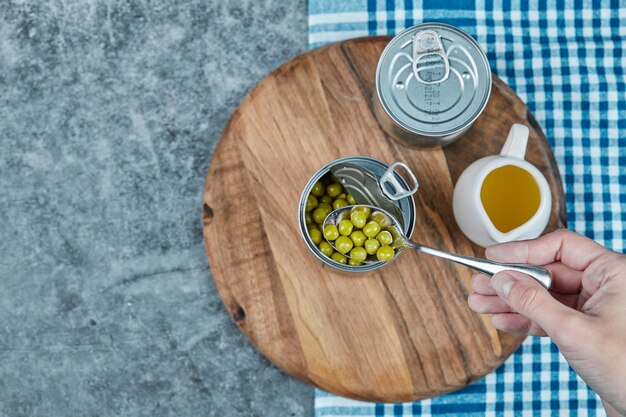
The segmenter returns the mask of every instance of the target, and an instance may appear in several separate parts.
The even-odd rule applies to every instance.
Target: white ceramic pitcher
[[[529,134],[529,130],[527,126],[520,124],[514,124],[511,128],[508,137],[500,154],[481,158],[466,168],[459,178],[455,187],[453,195],[453,212],[460,229],[471,240],[477,244],[484,247],[499,243],[517,240],[536,238],[543,232],[549,220],[552,202],[550,187],[542,174],[535,166],[524,160]],[[532,217],[523,224],[505,233],[498,230],[489,217],[481,199],[481,188],[488,174],[494,170],[507,165],[516,166],[530,173],[538,186],[540,195],[540,202],[538,208]]]

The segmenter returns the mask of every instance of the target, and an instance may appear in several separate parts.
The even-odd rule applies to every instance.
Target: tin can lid
[[[412,133],[429,136],[444,136],[460,131],[473,122],[480,114],[486,105],[491,91],[491,70],[485,55],[477,42],[466,33],[455,27],[440,23],[426,23],[409,28],[395,36],[386,47],[379,60],[376,75],[376,87],[378,96],[384,110],[400,127]]]

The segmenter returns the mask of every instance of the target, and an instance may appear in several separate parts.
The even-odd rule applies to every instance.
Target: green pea
[[[353,224],[358,228],[362,228],[366,225],[367,221],[367,214],[362,211],[353,211],[350,215],[350,220],[351,218]]]
[[[387,245],[383,245],[377,250],[376,255],[376,256],[379,261],[386,262],[391,261],[394,257],[395,253],[393,248]]]
[[[354,205],[358,203],[357,202],[354,197],[350,194],[347,194],[347,200],[350,205]]]
[[[352,266],[358,266],[362,265],[362,262],[360,261],[358,261],[352,258],[351,257],[348,261],[348,264]]]
[[[376,222],[374,221],[370,221],[364,226],[363,231],[366,236],[370,238],[374,238],[377,236],[381,229],[380,225]]]
[[[366,252],[370,255],[375,255],[380,246],[380,242],[378,240],[371,238],[370,238],[365,241],[364,246],[366,250]]]
[[[332,197],[331,197],[327,195],[323,195],[320,199],[320,203],[324,203],[331,204],[333,201]]]
[[[361,206],[357,206],[353,208],[352,207],[351,213],[356,211],[360,211],[365,213],[367,218],[370,214],[370,209],[369,207]]]
[[[364,233],[360,230],[354,230],[350,235],[350,237],[354,244],[354,246],[360,247],[363,246],[367,238]]]
[[[311,192],[314,196],[318,197],[322,197],[325,193],[325,189],[326,189],[325,185],[320,181],[317,181],[313,186]]]
[[[339,232],[337,228],[337,226],[330,224],[332,225],[327,225],[324,229],[324,237],[328,240],[333,241],[338,238],[339,234]]]
[[[389,245],[393,242],[393,238],[390,232],[385,230],[378,233],[378,234],[376,238],[381,244],[382,245]]]
[[[331,204],[327,203],[320,202],[318,205],[318,208],[324,208],[328,210],[329,212],[333,211],[333,209]]]
[[[331,210],[328,209],[324,207],[317,207],[312,213],[312,218],[314,222],[318,224],[322,224],[323,223],[325,219],[331,211]]]
[[[344,254],[350,252],[350,251],[353,247],[353,243],[351,239],[349,237],[345,236],[340,236],[336,239],[335,244],[335,246],[338,252],[340,252]]]
[[[391,225],[391,221],[388,217],[383,214],[379,212],[377,213],[372,215],[372,216],[371,220],[377,222],[380,226],[383,229],[388,227]]]
[[[332,206],[334,210],[344,207],[348,206],[348,202],[344,199],[341,199],[339,198],[335,200],[334,201],[332,205]]]
[[[305,215],[305,220],[307,225],[309,225],[314,224],[311,213],[310,212],[306,212]]]
[[[322,240],[318,246],[319,250],[325,255],[329,257],[331,256],[334,251],[334,250],[331,245],[327,242]]]
[[[344,192],[343,192],[337,196],[337,199],[344,199],[344,201],[347,197],[346,193]]]
[[[316,197],[314,195],[310,194],[309,195],[307,198],[305,206],[305,211],[309,212],[316,208],[318,205],[318,201]]]
[[[338,252],[333,252],[331,256],[332,259],[337,262],[343,264],[347,264],[347,260],[348,261],[346,256]]]
[[[354,226],[350,220],[344,219],[339,223],[339,227],[338,229],[340,234],[344,236],[349,236],[352,232]]]
[[[308,230],[308,231],[312,241],[317,245],[321,242],[322,238],[322,233],[316,228],[312,228]]]
[[[367,256],[367,253],[365,249],[361,247],[354,247],[350,252],[350,258],[355,260],[361,262],[365,260]]]
[[[342,192],[343,190],[341,185],[337,183],[333,183],[333,184],[328,185],[326,191],[329,196],[334,198],[335,197],[339,196]]]

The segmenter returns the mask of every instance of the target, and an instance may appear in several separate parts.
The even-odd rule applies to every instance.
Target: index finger
[[[580,270],[586,269],[590,263],[608,250],[593,240],[568,230],[561,229],[535,239],[499,244],[487,248],[485,254],[487,258],[498,262],[519,263],[525,263],[537,265],[544,265],[558,261],[573,269]]]

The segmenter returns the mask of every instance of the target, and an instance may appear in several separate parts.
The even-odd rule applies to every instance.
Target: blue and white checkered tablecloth
[[[407,27],[426,21],[446,22],[461,28],[473,36],[485,49],[493,71],[513,88],[526,103],[543,128],[555,154],[565,186],[569,227],[617,251],[623,251],[626,232],[623,226],[626,219],[626,137],[626,107],[625,53],[623,47],[626,37],[626,1],[620,9],[620,1],[470,0],[309,0],[309,44],[314,47],[330,42],[359,36],[393,34]],[[352,401],[316,390],[315,417],[362,416],[464,416],[503,415],[570,416],[605,415],[600,400],[570,368],[555,346],[547,338],[529,338],[501,367],[481,380],[460,391],[433,399],[403,404],[380,404]]]

